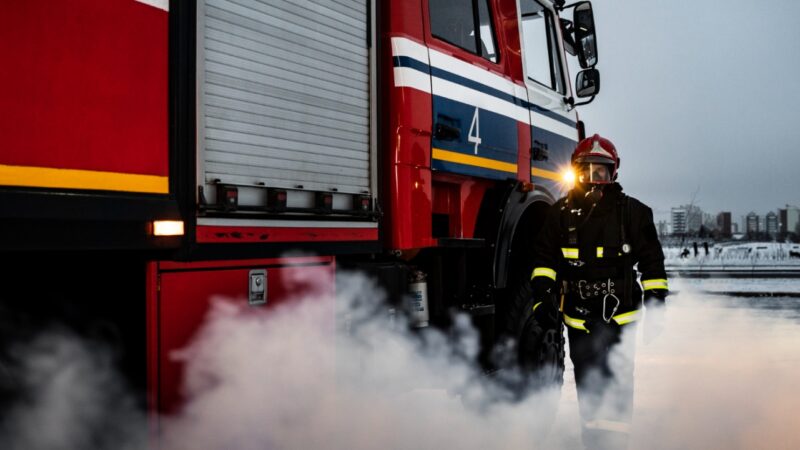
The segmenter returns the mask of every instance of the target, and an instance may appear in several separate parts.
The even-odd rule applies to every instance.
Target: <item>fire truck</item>
[[[544,209],[565,192],[560,173],[583,130],[575,109],[600,90],[592,4],[537,0],[56,0],[45,2],[1,2],[0,10],[0,137],[0,249],[3,259],[0,331],[3,342],[17,341],[59,323],[118,349],[120,369],[153,411],[169,411],[179,404],[182,367],[169,353],[188,344],[216,295],[240,300],[257,309],[271,307],[308,288],[292,275],[311,268],[329,275],[321,288],[333,296],[339,270],[360,270],[381,283],[397,306],[414,304],[412,325],[447,327],[456,311],[468,314],[481,333],[483,364],[491,366],[490,349],[519,313],[519,299],[529,295],[530,247]],[[543,330],[541,358],[563,368],[563,338],[560,330]],[[567,57],[582,69],[571,84]]]

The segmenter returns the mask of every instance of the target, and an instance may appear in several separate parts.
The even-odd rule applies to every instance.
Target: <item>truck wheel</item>
[[[560,389],[563,383],[565,347],[563,332],[563,326],[560,322],[554,327],[546,327],[539,323],[533,315],[531,301],[533,292],[527,276],[520,276],[515,279],[509,290],[509,302],[506,318],[505,329],[506,333],[516,344],[515,350],[517,364],[520,369],[522,377],[517,395],[523,396],[528,393],[533,392],[546,388],[555,388]]]

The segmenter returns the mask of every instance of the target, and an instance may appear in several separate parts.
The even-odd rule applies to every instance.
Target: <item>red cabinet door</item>
[[[163,412],[173,411],[182,403],[181,386],[183,375],[183,364],[174,358],[175,352],[186,347],[203,324],[214,300],[228,301],[248,307],[251,271],[266,270],[266,304],[250,306],[253,314],[268,314],[276,305],[297,299],[310,297],[315,301],[333,302],[335,288],[334,275],[335,263],[333,257],[294,257],[276,259],[182,263],[160,262],[151,264],[151,282],[148,323],[149,345],[148,354],[151,407]],[[331,322],[333,322],[333,308],[331,308]]]

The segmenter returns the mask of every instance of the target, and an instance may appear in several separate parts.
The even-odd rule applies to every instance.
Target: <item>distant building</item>
[[[765,217],[766,226],[765,228],[766,232],[771,238],[775,238],[777,235],[779,230],[778,223],[778,215],[774,212],[770,210]]]
[[[717,228],[720,232],[720,236],[726,238],[730,238],[734,232],[739,232],[738,231],[738,226],[735,231],[732,229],[732,225],[736,225],[731,222],[731,212],[721,212],[717,215],[716,222]]]
[[[739,234],[739,232],[740,228],[738,223],[736,222],[732,222],[731,225],[731,229],[732,235],[735,234]]]
[[[672,233],[675,235],[682,235],[687,233],[687,213],[686,209],[682,208],[671,208]]]
[[[672,229],[672,233],[676,235],[691,234],[695,234],[699,232],[703,223],[703,213],[701,209],[694,205],[682,205],[684,206],[671,208]]]
[[[800,208],[794,206],[786,205],[787,208],[779,209],[779,233],[784,234],[791,233],[800,234],[800,229],[797,228],[800,224]]]
[[[758,233],[760,229],[759,226],[759,216],[754,212],[750,212],[746,217],[746,222],[745,233]]]
[[[782,208],[778,210],[779,230],[780,233],[784,234],[789,231],[788,222],[788,207],[786,208]]]

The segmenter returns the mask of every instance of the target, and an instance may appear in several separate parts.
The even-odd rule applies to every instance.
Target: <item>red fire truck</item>
[[[120,350],[120,367],[153,409],[167,411],[179,403],[181,368],[168,354],[188,343],[215,295],[244,300],[256,308],[272,306],[306,287],[291,283],[293,273],[313,267],[331,275],[323,288],[333,294],[338,269],[360,270],[375,278],[400,303],[413,284],[418,308],[428,307],[414,324],[446,327],[454,310],[471,314],[488,350],[506,325],[513,301],[527,292],[529,248],[543,210],[564,192],[559,175],[583,129],[574,108],[600,89],[591,3],[566,4],[557,0],[122,0],[55,0],[46,2],[1,2],[0,10],[0,134],[0,248],[3,258],[2,339],[10,343],[60,322]],[[563,365],[561,330],[552,330],[550,358]],[[567,54],[575,55],[581,68],[574,88],[568,80]],[[571,9],[571,20],[559,16]]]

